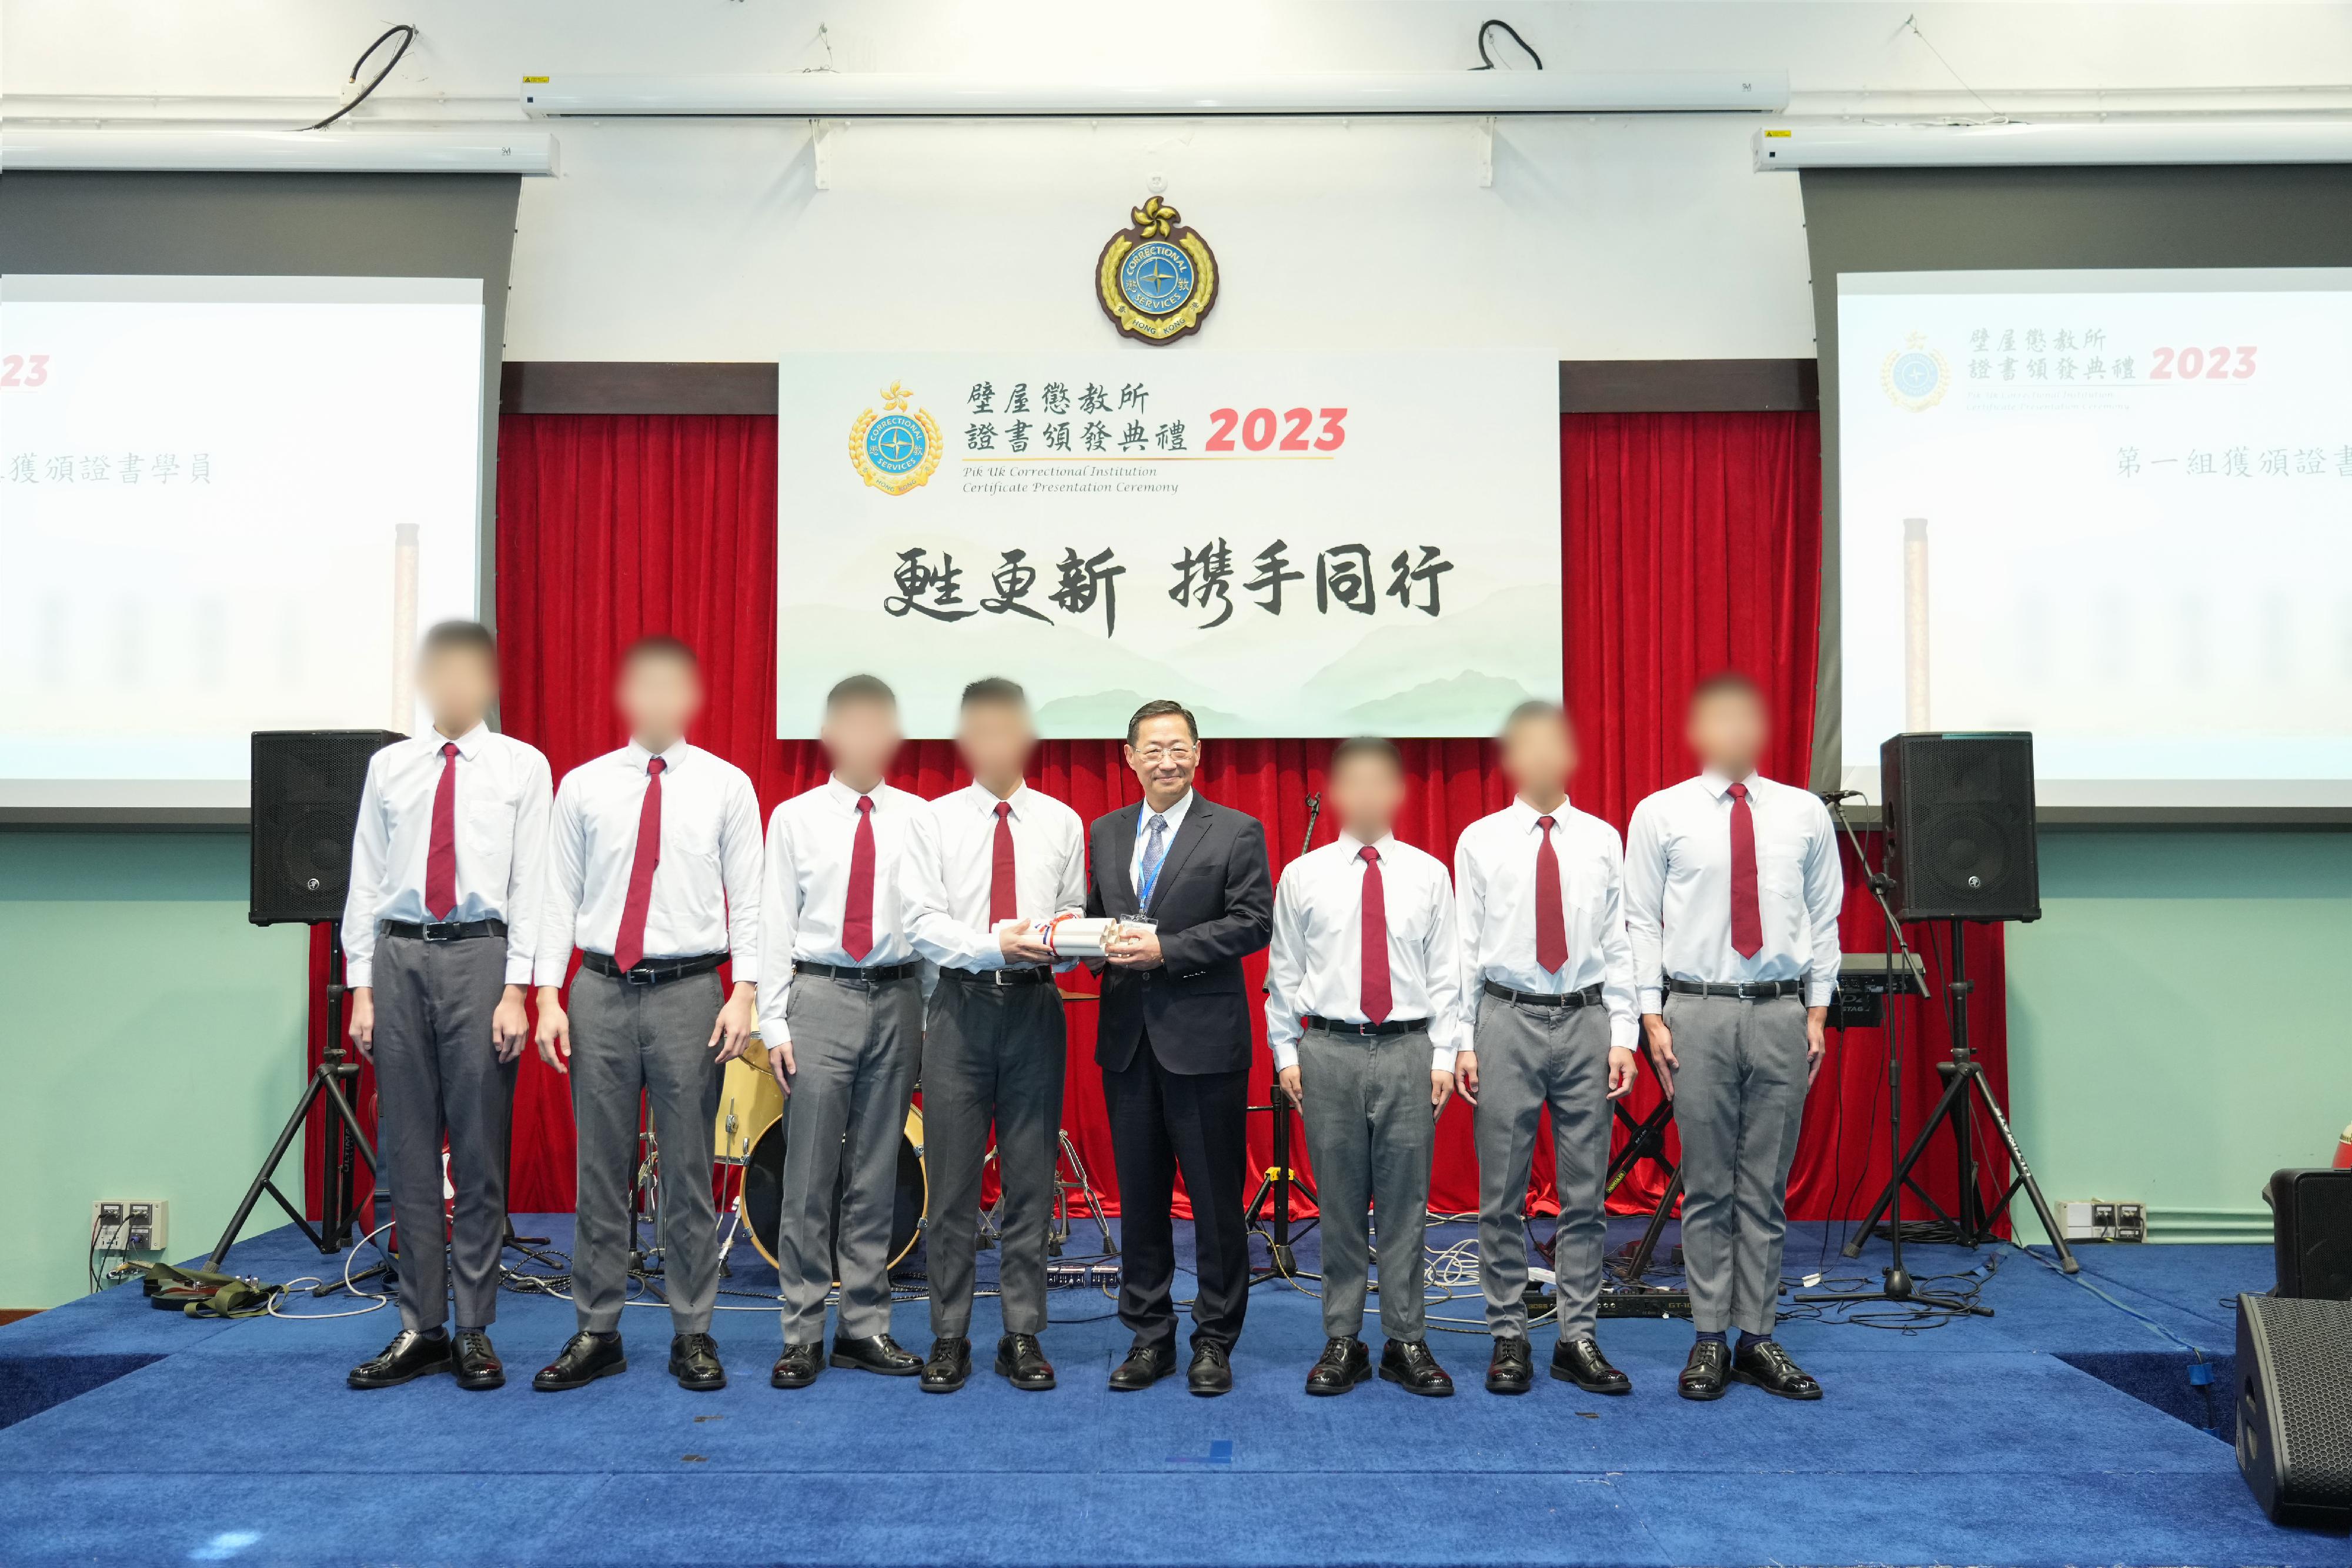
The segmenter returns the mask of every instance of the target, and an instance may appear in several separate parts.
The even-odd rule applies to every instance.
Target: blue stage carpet
[[[791,1395],[765,1385],[779,1328],[761,1301],[774,1276],[743,1246],[717,1331],[735,1384],[717,1396],[687,1396],[666,1377],[667,1313],[629,1312],[630,1374],[567,1396],[537,1396],[524,1385],[572,1329],[567,1302],[509,1293],[495,1334],[512,1380],[502,1392],[468,1396],[442,1377],[377,1394],[348,1392],[342,1375],[397,1330],[394,1312],[314,1322],[194,1322],[152,1311],[130,1285],[0,1331],[0,1563],[616,1564],[1434,1564],[1592,1563],[2346,1564],[2345,1537],[2273,1529],[2252,1506],[2225,1442],[2158,1406],[2201,1413],[2179,1339],[2226,1356],[2233,1321],[2222,1297],[2268,1284],[2267,1248],[2169,1247],[2089,1249],[2084,1272],[2112,1303],[2013,1250],[1911,1249],[1916,1272],[1958,1274],[2000,1259],[1980,1298],[1998,1313],[1912,1334],[1817,1321],[1790,1322],[1782,1337],[1829,1390],[1821,1405],[1792,1406],[1741,1386],[1712,1406],[1674,1397],[1686,1322],[1604,1322],[1603,1343],[1638,1385],[1630,1399],[1597,1399],[1549,1380],[1519,1400],[1485,1395],[1483,1335],[1432,1335],[1463,1389],[1452,1401],[1415,1400],[1378,1381],[1336,1401],[1306,1398],[1299,1383],[1322,1342],[1318,1303],[1279,1281],[1255,1291],[1230,1397],[1193,1400],[1177,1381],[1116,1397],[1102,1384],[1128,1338],[1095,1291],[1055,1292],[1047,1348],[1063,1377],[1056,1393],[1020,1396],[985,1371],[999,1320],[984,1300],[973,1325],[978,1375],[958,1396],[924,1396],[911,1382],[835,1371]],[[289,1229],[241,1245],[234,1267],[272,1280],[327,1271]],[[1800,1226],[1788,1251],[1791,1273],[1813,1269],[1822,1232]],[[898,1309],[898,1339],[928,1347],[926,1308]],[[1832,1276],[1875,1275],[1883,1246],[1851,1265],[1829,1251]],[[567,1243],[568,1216],[517,1222]],[[1475,1291],[1435,1312],[1476,1317]],[[1440,1247],[1469,1234],[1460,1225],[1432,1228]],[[301,1297],[299,1311],[348,1307]]]

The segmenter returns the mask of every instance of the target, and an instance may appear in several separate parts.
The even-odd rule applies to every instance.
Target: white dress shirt
[[[1664,977],[1710,983],[1803,979],[1806,1006],[1827,1007],[1833,998],[1842,956],[1838,923],[1844,891],[1833,825],[1822,801],[1808,791],[1750,774],[1745,780],[1753,821],[1762,944],[1754,956],[1741,957],[1731,942],[1730,779],[1712,771],[1651,795],[1635,809],[1629,829],[1625,873],[1627,917],[1643,1012],[1662,1011]]]
[[[1461,938],[1462,995],[1465,1029],[1475,1024],[1484,983],[1489,979],[1516,990],[1558,996],[1600,985],[1610,1019],[1612,1048],[1633,1049],[1638,1036],[1633,955],[1626,932],[1623,904],[1623,856],[1618,834],[1608,823],[1563,801],[1553,812],[1541,812],[1521,798],[1469,825],[1456,842],[1454,874]],[[1563,969],[1546,971],[1537,960],[1536,870],[1544,814],[1553,816],[1552,846],[1559,864],[1568,960]]]
[[[425,889],[434,806],[445,764],[455,767],[456,905],[446,917],[456,923],[501,919],[508,925],[506,984],[529,986],[532,977],[551,792],[551,767],[538,749],[478,725],[454,741],[459,752],[448,765],[441,748],[453,741],[436,731],[386,747],[371,758],[354,833],[351,876],[342,928],[348,987],[370,987],[380,920],[423,924],[437,918],[425,908]]]
[[[917,819],[929,812],[929,801],[883,783],[870,792],[875,854],[871,949],[855,957],[843,947],[843,929],[860,795],[835,777],[824,783],[780,804],[768,825],[759,1014],[761,1038],[771,1046],[791,1040],[785,1015],[794,961],[868,967],[904,964],[917,956],[904,917],[901,867]]]
[[[1140,900],[1142,893],[1143,868],[1150,840],[1150,823],[1155,814],[1165,818],[1164,838],[1161,851],[1163,866],[1167,852],[1172,848],[1176,835],[1194,799],[1194,792],[1188,789],[1184,794],[1163,812],[1154,813],[1148,800],[1140,803],[1134,850],[1130,857],[1129,883]],[[1132,912],[1112,911],[1114,916],[1127,913],[1144,914],[1149,912],[1140,910]]]
[[[909,823],[909,841],[901,866],[901,902],[909,941],[934,966],[974,971],[1007,967],[990,916],[998,797],[977,782],[929,803]],[[1083,911],[1086,902],[1086,848],[1083,823],[1068,806],[1024,785],[1007,801],[1013,849],[1016,916],[1034,923],[1066,911]]]
[[[756,794],[747,775],[724,758],[679,740],[662,753],[660,841],[644,934],[643,958],[651,962],[729,952],[737,981],[751,981],[758,973],[761,843]],[[538,970],[541,986],[562,984],[573,946],[609,956],[614,951],[632,873],[653,754],[634,741],[569,773],[557,791]]]
[[[1342,832],[1333,843],[1300,855],[1284,870],[1276,891],[1267,975],[1267,1033],[1277,1071],[1297,1064],[1303,1014],[1349,1023],[1368,1022],[1361,998],[1363,886],[1368,868],[1361,857],[1363,842]],[[1379,855],[1388,942],[1392,1019],[1427,1019],[1433,1051],[1433,1069],[1451,1071],[1457,1051],[1464,1048],[1454,894],[1443,862],[1389,835],[1370,846]]]

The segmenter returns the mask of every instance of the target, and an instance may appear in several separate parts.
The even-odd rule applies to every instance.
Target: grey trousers
[[[1481,1184],[1479,1241],[1489,1330],[1496,1337],[1525,1336],[1528,1333],[1525,1207],[1540,1112],[1550,1108],[1559,1213],[1554,1245],[1559,1329],[1563,1342],[1594,1334],[1605,1240],[1602,1183],[1609,1157],[1612,1115],[1607,1099],[1610,1025],[1605,1007],[1554,1008],[1525,1005],[1482,994],[1473,1039],[1480,1072],[1475,1125]]]
[[[838,1333],[857,1339],[888,1332],[892,1317],[887,1268],[898,1154],[921,1044],[923,1005],[919,981],[912,977],[880,984],[801,975],[792,982],[786,1016],[797,1067],[786,1105],[778,1264],[782,1285],[783,1340],[789,1344],[823,1342],[826,1299],[835,1279],[835,1195],[841,1193],[838,1243],[841,1291]]]
[[[933,1334],[966,1338],[970,1325],[982,1179],[992,1122],[995,1131],[1002,1197],[999,1273],[1004,1333],[1040,1334],[1046,1324],[1045,1245],[1052,1220],[1066,1055],[1066,1019],[1055,987],[1051,983],[996,986],[942,977],[930,1000],[921,1056],[926,1166],[930,1192],[925,1235]]]
[[[1431,1096],[1432,1045],[1426,1030],[1383,1037],[1341,1034],[1308,1028],[1297,1044],[1306,1141],[1316,1180],[1320,1213],[1323,1320],[1327,1338],[1357,1337],[1362,1333],[1370,1260],[1365,1214],[1371,1206],[1381,1253],[1381,1322],[1386,1337],[1406,1343],[1423,1339],[1425,1320],[1423,1242],[1435,1125]]]
[[[508,944],[496,936],[440,943],[388,936],[381,938],[373,967],[374,1031],[372,1049],[378,1092],[377,1157],[391,1197],[401,1254],[397,1295],[404,1328],[425,1332],[445,1323],[453,1281],[458,1325],[486,1329],[497,1316],[498,1268],[503,1248],[509,1145],[517,1063],[497,1061],[491,1020],[503,991]],[[456,1207],[444,1241],[442,1149],[446,1132]]]
[[[713,1128],[724,1073],[709,1041],[725,995],[716,972],[652,986],[634,985],[583,968],[572,986],[571,1081],[578,1145],[573,1296],[580,1329],[599,1333],[618,1329],[627,1296],[631,1202],[638,1150],[640,1093],[646,1100],[659,1148],[656,1242],[663,1252],[663,1289],[677,1334],[709,1333],[718,1282],[717,1216],[712,1189]]]
[[[1770,1333],[1775,1324],[1786,1221],[1786,1186],[1797,1146],[1808,1085],[1806,1009],[1801,998],[1790,997],[1758,1001],[1668,993],[1664,1008],[1676,1061],[1674,1101],[1685,1189],[1680,1233],[1694,1322],[1697,1331]]]

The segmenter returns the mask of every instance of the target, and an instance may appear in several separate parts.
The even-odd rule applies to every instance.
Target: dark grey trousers
[[[1680,1232],[1695,1327],[1700,1332],[1773,1332],[1786,1224],[1785,1198],[1808,1087],[1806,1009],[1801,998],[1789,997],[1759,1001],[1668,993],[1664,1009],[1676,1059],[1675,1108],[1685,1188]]]
[[[1426,1030],[1383,1037],[1339,1034],[1309,1028],[1298,1040],[1303,1122],[1321,1211],[1322,1303],[1326,1337],[1356,1337],[1362,1333],[1370,1262],[1365,1213],[1372,1206],[1381,1257],[1381,1321],[1386,1337],[1408,1343],[1423,1339],[1425,1322],[1423,1241],[1436,1122],[1431,1104],[1433,1046]]]
[[[838,1333],[856,1339],[887,1333],[892,1322],[887,1266],[898,1153],[921,1046],[923,1003],[919,981],[912,977],[880,984],[801,975],[792,982],[786,1017],[797,1066],[785,1110],[786,1135],[778,1255],[785,1343],[822,1343],[836,1251],[834,1198],[840,1192],[838,1252],[841,1291]]]
[[[717,1219],[712,1186],[713,1128],[724,1073],[709,1041],[725,995],[716,972],[652,986],[634,985],[583,968],[572,985],[571,1081],[578,1145],[573,1296],[580,1329],[602,1333],[618,1329],[626,1298],[631,1203],[638,1151],[640,1094],[648,1104],[659,1149],[656,1243],[662,1249],[663,1286],[676,1334],[708,1333],[715,1301],[718,1275]]]
[[[495,936],[445,943],[383,936],[374,959],[373,994],[375,1021],[372,1052],[377,1081],[377,1155],[396,1218],[401,1258],[397,1298],[404,1328],[426,1331],[444,1324],[453,1281],[458,1324],[487,1328],[497,1315],[498,1268],[503,1246],[509,1134],[517,1063],[497,1061],[491,1020],[503,991],[508,943]],[[446,1132],[456,1206],[444,1240],[442,1149]]]
[[[942,976],[929,1003],[921,1075],[929,1207],[925,1232],[933,1334],[966,1338],[970,1327],[982,1176],[992,1122],[1002,1189],[999,1274],[1004,1333],[1041,1334],[1046,1322],[1046,1239],[1053,1214],[1067,1042],[1063,1006],[1053,983],[991,986]]]
[[[1482,1181],[1479,1243],[1490,1333],[1498,1337],[1526,1336],[1528,1323],[1524,1296],[1528,1274],[1524,1211],[1540,1113],[1550,1109],[1559,1213],[1555,1244],[1559,1328],[1563,1341],[1593,1335],[1605,1240],[1601,1185],[1609,1156],[1612,1115],[1607,1099],[1610,1023],[1605,1007],[1547,1008],[1481,995],[1474,1037],[1480,1082],[1474,1124]]]

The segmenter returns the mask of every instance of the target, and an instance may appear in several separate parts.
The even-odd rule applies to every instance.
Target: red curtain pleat
[[[747,769],[766,810],[824,778],[816,745],[774,739],[777,657],[791,657],[793,628],[776,623],[776,421],[758,416],[505,415],[500,425],[497,567],[505,730],[545,750],[558,776],[625,740],[610,702],[615,655],[634,638],[658,631],[686,638],[700,653],[711,701],[695,739]],[[1702,674],[1735,667],[1764,684],[1777,721],[1766,773],[1793,782],[1807,778],[1811,740],[1820,588],[1820,450],[1814,413],[1729,413],[1656,415],[1566,415],[1560,423],[1565,689],[1584,747],[1576,802],[1621,827],[1641,797],[1689,773],[1679,725],[1686,692]],[[1814,1092],[1791,1186],[1796,1218],[1858,1215],[1885,1179],[1884,1036],[1860,1030],[1839,1041]],[[1297,852],[1329,741],[1225,740],[1209,735],[1198,784],[1206,795],[1264,820],[1279,866]],[[1448,860],[1461,829],[1509,799],[1488,740],[1406,742],[1415,788],[1399,836]],[[566,1082],[529,1056],[517,1095],[511,1202],[518,1212],[571,1208],[575,1154]],[[1045,746],[1033,782],[1089,818],[1139,797],[1115,738]],[[1072,1003],[1066,1126],[1115,1211],[1118,1198],[1088,1003]],[[2004,1088],[2000,929],[1979,927],[1969,933],[1975,1044]],[[1431,1203],[1443,1212],[1475,1209],[1478,1186],[1468,1108],[1455,1104],[1442,1118]],[[1944,1037],[1939,1019],[1922,1014],[1906,1053],[1906,1112],[1914,1122],[1934,1099]],[[930,797],[964,783],[949,744],[908,745],[890,781]],[[1847,950],[1874,951],[1884,940],[1878,915],[1849,863]],[[1620,1211],[1646,1206],[1660,1185],[1646,1164],[1611,1198]],[[1270,1117],[1252,1117],[1253,1171],[1270,1164]],[[1953,1161],[1941,1150],[1927,1172],[1930,1191],[1948,1199]],[[1548,1208],[1553,1162],[1539,1143],[1534,1180]],[[1269,1059],[1259,1051],[1253,1103],[1265,1103]],[[1645,1113],[1656,1100],[1646,1071],[1632,1106]],[[1469,715],[1464,727],[1481,729],[1501,716]]]

